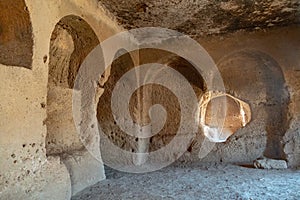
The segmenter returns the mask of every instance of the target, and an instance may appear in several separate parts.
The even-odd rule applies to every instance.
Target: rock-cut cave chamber
[[[0,118],[0,199],[200,199],[299,199],[300,171],[300,64],[299,60],[300,48],[300,15],[300,1],[257,1],[251,0],[209,1],[147,1],[91,0],[87,1],[79,0],[53,1],[49,0],[1,0],[0,7]],[[197,59],[205,59],[216,68],[218,75],[199,70],[198,63],[182,55],[198,55],[191,51],[192,45],[179,46],[171,36],[167,40],[160,34],[134,36],[106,45],[108,40],[119,33],[145,27],[159,27],[171,29],[187,36],[202,48]],[[112,57],[108,66],[99,73],[96,60],[89,60],[92,54],[104,62],[108,54]],[[223,90],[214,89],[211,85],[217,77],[221,77]],[[186,52],[180,55],[159,46]],[[83,80],[84,75],[89,75],[92,80]],[[143,47],[144,43],[152,43],[152,47]],[[207,64],[203,69],[211,69]],[[115,46],[122,46],[115,51]],[[81,108],[76,110],[77,103]]]

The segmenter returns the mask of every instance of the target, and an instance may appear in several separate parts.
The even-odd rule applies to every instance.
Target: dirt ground
[[[142,174],[130,174],[116,171],[110,168],[106,168],[107,180],[100,182],[93,186],[86,189],[75,196],[71,200],[116,200],[120,199],[124,200],[143,199],[151,200],[166,199],[240,199],[244,200],[257,199],[268,199],[272,200],[281,199],[290,199],[296,200],[300,199],[300,170],[295,169],[281,170],[265,170],[239,166],[223,164],[197,164],[189,165],[177,163],[161,170],[150,173]]]

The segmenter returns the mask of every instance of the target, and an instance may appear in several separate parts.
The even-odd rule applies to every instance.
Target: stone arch
[[[83,61],[90,52],[100,43],[94,31],[86,21],[79,17],[74,15],[68,15],[70,16],[63,17],[56,25],[51,37],[50,45],[49,74],[49,83],[54,85],[66,88],[73,88],[76,75]]]
[[[33,37],[31,21],[28,8],[27,7],[24,0],[17,0],[13,1],[7,0],[2,0],[0,3],[0,59],[0,63],[5,65],[22,67],[26,68],[31,69],[33,52]]]
[[[84,19],[74,15],[70,15],[62,18],[56,25],[53,31],[50,42],[48,87],[47,104],[47,131],[46,144],[47,154],[58,154],[66,152],[70,152],[84,148],[80,140],[75,127],[73,119],[72,106],[72,97],[75,78],[82,63],[88,54],[99,44],[99,40],[92,28]]]
[[[155,104],[160,104],[166,109],[167,115],[166,123],[162,129],[159,133],[151,137],[149,141],[149,152],[152,152],[162,148],[171,142],[171,141],[175,136],[178,130],[180,122],[181,111],[179,102],[176,96],[168,89],[159,85],[153,84],[142,88],[147,91],[145,93],[150,93],[150,102],[145,109],[148,114],[149,107]],[[143,49],[139,52],[140,54],[140,64],[153,63],[157,63],[165,65],[174,69],[182,75],[190,83],[199,101],[202,95],[207,89],[205,81],[201,75],[190,61],[183,58],[170,52],[162,50],[156,49]],[[153,80],[155,80],[155,74],[153,74]]]
[[[132,94],[129,105],[130,114],[134,122],[144,126],[148,124],[150,119],[148,115],[150,107],[155,104],[160,104],[165,108],[168,114],[167,120],[162,130],[154,136],[148,139],[140,139],[124,133],[115,122],[111,112],[110,104],[112,92],[117,82],[125,73],[134,68],[134,60],[130,55],[138,54],[138,61],[139,65],[151,63],[159,63],[171,67],[183,75],[190,83],[199,99],[206,90],[206,85],[203,78],[189,61],[171,53],[166,51],[155,49],[142,49],[138,51],[130,52],[130,53],[123,49],[116,53],[115,57],[121,53],[125,53],[112,63],[108,80],[104,83],[104,92],[100,98],[98,106],[97,118],[98,118],[102,131],[107,135],[109,140],[124,150],[132,152],[138,152],[142,153],[155,151],[162,148],[170,142],[176,134],[180,121],[180,105],[175,95],[170,91],[168,89],[156,84],[148,84],[141,87]],[[133,158],[134,164],[141,164],[146,158]],[[105,158],[110,159],[109,155],[105,155],[105,148],[101,152],[105,164]],[[155,80],[155,74],[150,74],[151,78]],[[127,84],[131,84],[129,79]],[[102,138],[100,142],[105,142]],[[118,118],[123,116],[114,116]],[[101,149],[104,145],[100,145]],[[142,100],[142,105],[139,104]],[[167,159],[165,158],[157,158],[160,159]]]
[[[121,49],[115,54],[115,58],[110,67],[107,71],[108,76],[107,79],[103,85],[104,92],[99,99],[97,110],[97,118],[100,126],[104,134],[106,134],[109,140],[121,148],[128,151],[135,151],[134,142],[134,138],[131,136],[123,132],[115,121],[112,112],[111,107],[111,103],[112,93],[116,84],[123,75],[130,70],[134,68],[134,62],[129,52],[128,53],[125,49]],[[101,152],[105,153],[105,149]],[[122,117],[121,115],[117,117]],[[105,154],[103,157],[105,158]],[[127,83],[130,84],[130,82]]]
[[[252,120],[248,126],[238,132],[238,134],[227,143],[219,146],[221,148],[222,156],[226,158],[222,160],[237,160],[249,162],[263,155],[271,158],[280,159],[285,159],[285,155],[283,151],[283,137],[287,130],[289,125],[289,118],[288,107],[290,99],[288,91],[285,85],[285,79],[280,65],[268,54],[256,50],[246,49],[230,54],[219,61],[218,66],[223,78],[224,84],[226,88],[226,92],[249,103],[252,111]]]

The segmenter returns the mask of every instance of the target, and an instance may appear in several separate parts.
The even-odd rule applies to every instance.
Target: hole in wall
[[[217,111],[216,114],[221,113],[222,113],[223,105],[222,103],[218,103],[218,101],[222,102],[226,102],[226,110],[227,110],[223,126],[223,129],[232,129],[233,133],[237,131],[241,126],[240,113],[240,105],[233,99],[227,96],[221,96],[213,99],[208,103],[207,108],[205,119],[205,125],[207,125],[211,127],[218,127],[218,121],[214,121],[211,119],[217,119],[217,117],[214,117],[212,112],[213,112],[213,107],[211,106],[220,106],[216,108],[214,107]]]
[[[46,54],[43,58],[43,62],[46,63],[48,59],[48,56]]]
[[[0,59],[0,63],[6,65],[13,66],[17,66],[26,68],[31,69],[33,52],[33,48],[32,27],[29,13],[24,0],[13,0],[15,1],[7,0],[1,0],[0,3]]]

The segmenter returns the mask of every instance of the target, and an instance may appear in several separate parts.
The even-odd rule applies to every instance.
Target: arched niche
[[[124,54],[113,61],[111,66],[110,75],[104,85],[104,92],[99,100],[97,116],[101,129],[108,137],[108,139],[121,149],[131,152],[152,152],[162,148],[172,140],[176,134],[180,123],[180,107],[178,99],[169,89],[157,84],[147,84],[140,87],[130,96],[129,109],[132,121],[137,124],[144,126],[150,124],[149,110],[153,105],[158,104],[162,105],[166,110],[167,118],[163,128],[159,133],[147,140],[145,139],[140,139],[123,132],[120,128],[118,124],[114,121],[114,117],[116,117],[123,122],[128,119],[119,119],[123,116],[112,116],[111,103],[112,95],[114,88],[123,75],[124,75],[131,70],[134,70],[134,62],[132,56],[130,55],[137,54],[139,65],[154,63],[159,63],[174,69],[185,77],[195,91],[195,93],[199,100],[206,89],[206,85],[202,77],[190,62],[170,52],[154,49],[143,49],[129,53],[123,49],[116,53],[116,57],[121,54]],[[155,82],[155,78],[161,72],[152,72],[146,76]],[[105,153],[105,149],[101,150],[104,161],[104,163],[106,158]],[[127,80],[124,84],[137,84],[131,82],[131,80]],[[138,72],[136,76],[140,76]],[[102,138],[101,142],[105,142]],[[165,158],[157,158],[161,160]],[[100,145],[101,147],[105,145]]]
[[[0,3],[0,59],[0,63],[6,65],[13,66],[17,66],[26,68],[31,69],[33,52],[33,44],[32,27],[29,12],[24,0],[17,0],[13,1],[9,0],[1,0]]]
[[[155,151],[164,147],[170,143],[177,133],[180,125],[181,115],[182,115],[180,106],[178,98],[172,91],[165,87],[157,84],[151,84],[143,87],[144,93],[148,95],[149,102],[145,108],[143,108],[146,115],[145,118],[148,119],[148,112],[151,106],[158,104],[164,107],[167,113],[167,117],[164,125],[160,132],[150,138],[149,143],[149,152]],[[202,95],[207,89],[206,84],[202,76],[191,62],[177,55],[167,51],[156,49],[143,49],[139,51],[140,59],[140,64],[154,63],[158,63],[164,65],[173,69],[183,76],[185,80],[191,85],[199,101]],[[161,75],[159,71],[149,75],[154,82],[157,77]],[[193,124],[193,122],[185,122],[189,123]]]
[[[289,99],[289,94],[285,84],[285,79],[280,65],[269,55],[263,52],[250,49],[246,49],[230,54],[219,61],[218,66],[223,78],[224,84],[228,93],[246,102],[250,105],[252,113],[252,119],[248,127],[241,130],[229,141],[225,144],[221,144],[218,146],[223,157],[223,161],[230,160],[243,162],[249,162],[263,155],[271,158],[280,159],[285,159],[285,155],[283,151],[283,137],[287,130],[289,125],[288,109]]]
[[[46,144],[47,154],[58,154],[66,152],[70,152],[84,148],[80,140],[74,124],[72,108],[72,97],[75,78],[82,63],[88,54],[99,44],[99,40],[93,30],[87,22],[78,16],[70,15],[61,19],[56,25],[51,37],[49,56],[49,71],[48,84],[47,107],[47,131]]]
[[[97,118],[102,131],[113,144],[124,150],[132,152],[136,150],[135,138],[123,132],[115,120],[111,108],[112,94],[115,87],[120,78],[129,71],[134,68],[134,62],[129,52],[128,53],[125,49],[121,49],[115,54],[115,58],[110,67],[106,73],[110,75],[107,78],[107,79],[103,85],[104,92],[99,99],[97,110]],[[102,151],[103,158],[105,161],[105,155],[106,151],[104,148]],[[129,79],[125,84],[132,84]],[[122,117],[121,115],[116,117]],[[100,149],[103,145],[100,145]],[[101,141],[105,142],[103,139]]]
[[[61,19],[57,24],[52,34],[50,42],[49,79],[49,84],[50,84],[66,88],[73,88],[75,79],[78,71],[83,61],[86,57],[99,43],[99,41],[95,33],[88,23],[80,17],[74,15],[70,15]]]

